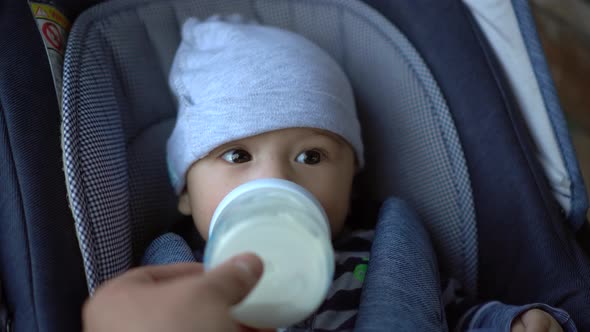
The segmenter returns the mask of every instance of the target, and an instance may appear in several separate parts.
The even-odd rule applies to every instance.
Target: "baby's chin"
[[[193,219],[193,223],[196,229],[200,236],[204,241],[208,241],[208,235],[209,230],[208,229],[209,225],[200,225],[197,221]]]
[[[345,224],[339,224],[339,225],[335,227],[331,225],[330,227],[331,237],[333,241],[335,239],[343,233],[345,228],[346,228]]]

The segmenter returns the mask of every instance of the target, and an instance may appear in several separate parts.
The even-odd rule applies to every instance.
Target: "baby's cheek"
[[[337,236],[342,230],[344,226],[346,219],[346,213],[342,213],[342,211],[337,211],[336,213],[332,214],[328,214],[328,216],[330,220],[330,225],[332,236]]]
[[[348,211],[348,200],[343,198],[347,193],[338,193],[337,189],[332,191],[311,191],[321,204],[327,215],[332,235],[337,235],[342,230]]]
[[[209,228],[210,221],[203,217],[198,217],[200,216],[193,215],[193,222],[197,230],[201,236],[204,240],[208,240]]]
[[[208,238],[210,223],[214,212],[217,205],[216,201],[209,199],[203,199],[198,202],[199,203],[195,202],[196,209],[193,210],[193,221],[196,227],[203,239],[207,240]]]

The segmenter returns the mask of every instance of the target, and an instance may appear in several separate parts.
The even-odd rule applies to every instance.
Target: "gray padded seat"
[[[106,280],[133,266],[149,242],[179,220],[175,197],[168,181],[165,162],[165,142],[173,127],[176,113],[175,102],[167,86],[168,73],[179,39],[180,26],[186,18],[192,16],[204,19],[214,14],[227,15],[238,13],[247,18],[300,33],[324,48],[338,61],[349,76],[354,89],[363,130],[367,165],[359,180],[359,194],[378,201],[392,194],[404,198],[415,208],[430,230],[445,273],[462,282],[468,294],[475,295],[477,279],[477,233],[470,182],[461,145],[446,103],[429,70],[415,50],[398,29],[374,10],[359,2],[351,0],[202,0],[128,0],[103,4],[85,12],[75,23],[69,38],[64,74],[63,129],[64,160],[70,201],[73,212],[90,291]]]

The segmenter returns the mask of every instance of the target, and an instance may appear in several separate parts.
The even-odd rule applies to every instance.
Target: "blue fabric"
[[[371,252],[371,257],[363,288],[355,331],[447,331],[447,325],[440,294],[441,289],[436,258],[428,233],[413,210],[400,199],[389,199],[384,203],[380,213]]]
[[[80,331],[80,308],[87,294],[85,279],[71,215],[67,202],[62,166],[59,127],[60,123],[56,96],[44,46],[27,1],[10,1],[0,1],[0,64],[0,278],[12,319],[12,331]]]
[[[537,308],[549,313],[560,325],[564,332],[576,332],[577,330],[575,325],[568,313],[563,310],[553,308],[544,304],[532,304],[521,306],[508,305],[495,301],[480,306],[471,317],[471,319],[462,326],[465,327],[458,330],[463,331],[468,331],[477,332],[488,331],[509,332],[513,321],[520,315],[529,310]]]
[[[150,243],[145,252],[141,262],[142,265],[161,265],[178,263],[193,262],[197,261],[190,247],[181,236],[173,233],[165,233]]]
[[[447,331],[447,325],[443,309],[436,257],[426,230],[412,209],[399,199],[389,199],[382,207],[375,233],[369,266],[363,290],[357,323],[355,331]],[[565,332],[576,332],[576,327],[567,312],[542,304],[530,304],[522,306],[508,305],[493,301],[474,308],[473,313],[462,325],[461,331],[510,331],[511,322],[522,313],[530,309],[539,308],[551,314],[563,327]]]
[[[572,182],[571,187],[571,210],[569,214],[569,220],[576,231],[586,222],[586,213],[588,209],[588,197],[575,154],[564,115],[560,106],[559,101],[539,39],[532,14],[527,0],[511,0],[516,14],[525,45],[544,100],[545,105],[562,152],[566,167]]]

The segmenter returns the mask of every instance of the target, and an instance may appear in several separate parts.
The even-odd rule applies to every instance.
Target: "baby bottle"
[[[236,255],[245,252],[253,252],[261,258],[264,264],[264,272],[258,284],[246,298],[232,309],[232,315],[239,322],[255,328],[272,328],[287,327],[303,320],[315,311],[321,304],[326,296],[332,280],[334,271],[334,257],[328,220],[322,207],[312,194],[297,184],[282,179],[258,179],[244,184],[234,189],[221,201],[212,218],[209,231],[209,240],[205,249],[204,263],[205,269],[210,269]]]

